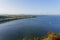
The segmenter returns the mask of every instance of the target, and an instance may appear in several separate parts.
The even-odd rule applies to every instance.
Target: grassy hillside
[[[1,23],[13,20],[20,19],[29,18],[33,18],[37,16],[15,16],[17,15],[11,16],[12,15],[8,16],[0,16],[0,23]]]

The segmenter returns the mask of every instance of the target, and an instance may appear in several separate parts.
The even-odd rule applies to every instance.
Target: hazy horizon
[[[0,15],[60,15],[60,0],[0,0]]]

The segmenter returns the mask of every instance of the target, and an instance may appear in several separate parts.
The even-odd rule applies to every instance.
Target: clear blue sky
[[[41,15],[60,15],[60,0],[0,0],[0,14],[35,14],[38,15],[36,14]]]

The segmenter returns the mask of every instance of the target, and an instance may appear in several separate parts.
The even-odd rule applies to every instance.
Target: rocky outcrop
[[[60,40],[60,34],[56,34],[52,32],[48,32],[46,36],[42,39],[40,40]]]
[[[31,38],[25,37],[21,39],[23,40],[60,40],[60,34],[57,34],[52,32],[48,32],[45,36],[41,37],[35,37]],[[20,40],[19,38],[18,40]]]

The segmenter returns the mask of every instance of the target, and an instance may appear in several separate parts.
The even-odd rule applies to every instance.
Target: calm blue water
[[[43,35],[45,35],[45,33],[50,32],[60,33],[60,16],[38,16],[35,18],[21,19],[12,21],[1,24],[0,25],[0,40],[16,40],[18,36],[19,37],[20,35],[20,37],[27,36],[28,37],[34,35],[35,36],[39,36],[39,37]]]

